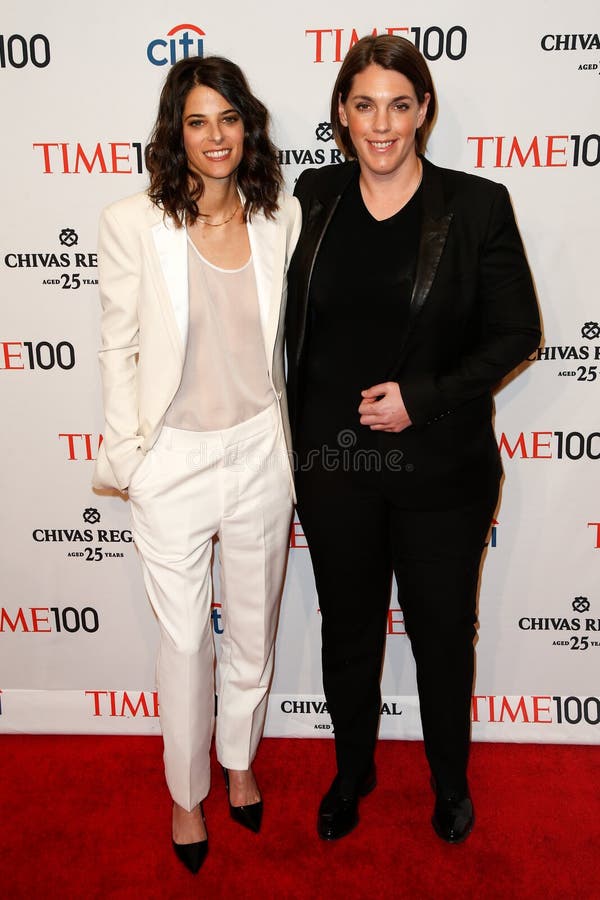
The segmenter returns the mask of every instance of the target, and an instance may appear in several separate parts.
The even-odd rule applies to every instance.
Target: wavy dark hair
[[[252,93],[241,69],[230,60],[217,56],[204,57],[189,57],[178,62],[171,68],[161,92],[156,122],[145,152],[145,161],[150,175],[149,198],[180,226],[186,221],[193,224],[199,216],[198,203],[204,191],[202,177],[190,170],[183,142],[183,111],[188,94],[194,87],[202,85],[211,88],[224,97],[241,117],[245,130],[243,158],[236,172],[237,183],[245,197],[244,220],[250,220],[254,213],[261,212],[272,219],[278,208],[278,195],[283,184],[277,151],[270,139],[268,131],[269,114],[265,106]]]
[[[424,57],[409,40],[396,35],[385,35],[373,36],[369,35],[360,39],[348,52],[342,63],[333,89],[331,101],[331,121],[336,142],[347,157],[356,158],[356,151],[350,137],[348,128],[341,123],[338,106],[339,101],[345,103],[352,87],[354,77],[366,69],[370,64],[375,64],[385,69],[396,71],[403,75],[412,83],[419,104],[423,103],[427,92],[430,96],[426,114],[422,125],[417,130],[415,139],[416,153],[423,154],[436,115],[437,103],[432,77]]]

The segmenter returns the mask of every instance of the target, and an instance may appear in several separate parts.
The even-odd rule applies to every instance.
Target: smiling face
[[[231,178],[242,160],[244,149],[244,125],[239,114],[223,96],[211,88],[201,85],[192,88],[187,96],[183,110],[182,123],[183,142],[190,169],[205,181]]]
[[[372,64],[355,75],[345,104],[339,100],[338,109],[341,123],[347,128],[362,170],[376,176],[389,176],[400,172],[406,165],[413,166],[416,157],[415,140],[416,131],[424,121],[430,94],[426,94],[422,103],[418,101],[412,82],[399,72]]]

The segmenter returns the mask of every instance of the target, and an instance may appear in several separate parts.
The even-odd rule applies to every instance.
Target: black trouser
[[[364,775],[372,763],[378,728],[381,702],[380,685],[392,573],[396,575],[399,599],[416,664],[419,701],[426,753],[434,779],[443,789],[461,791],[465,788],[470,738],[470,712],[473,681],[477,590],[481,555],[497,500],[498,488],[496,479],[477,501],[461,508],[421,511],[403,509],[379,473],[365,473],[359,478],[350,473],[326,471],[318,466],[297,475],[298,511],[311,553],[322,618],[322,656],[324,689],[334,728],[338,771],[344,783],[351,785]]]

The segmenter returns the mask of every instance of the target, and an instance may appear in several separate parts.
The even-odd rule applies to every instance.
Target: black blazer
[[[501,475],[500,459],[492,425],[492,388],[540,344],[540,321],[532,279],[506,187],[473,175],[437,167],[423,158],[423,212],[417,266],[407,331],[398,337],[398,359],[387,380],[398,381],[413,426],[398,434],[380,433],[381,447],[400,451],[407,466],[393,474],[407,505],[441,506],[468,501]],[[356,162],[303,171],[295,187],[303,212],[302,232],[288,271],[287,334],[288,390],[292,435],[297,436],[299,410],[304,399],[303,359],[310,336],[309,294],[312,270],[319,247],[344,189],[357,172]]]

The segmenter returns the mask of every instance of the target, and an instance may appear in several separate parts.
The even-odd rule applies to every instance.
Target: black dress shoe
[[[348,789],[343,783],[338,774],[334,779],[329,790],[322,799],[318,813],[317,828],[318,836],[324,840],[333,840],[346,836],[355,828],[359,821],[358,808],[360,798],[368,795],[376,787],[376,775],[374,766],[372,766],[367,775],[362,778],[354,789]]]
[[[260,830],[263,811],[263,802],[261,800],[255,803],[245,806],[233,806],[229,800],[229,809],[231,818],[236,822],[257,834]],[[229,798],[229,777],[228,770],[224,767],[222,767],[224,777],[227,791]]]
[[[207,855],[208,849],[208,837],[206,840],[187,844],[179,844],[172,840],[173,848],[178,858],[193,874],[197,874]],[[203,821],[204,821],[204,816],[201,804],[200,809]]]
[[[454,844],[464,841],[472,831],[474,824],[474,814],[473,805],[468,790],[463,793],[453,793],[436,790],[436,799],[432,821],[433,828],[438,836],[446,842]]]

